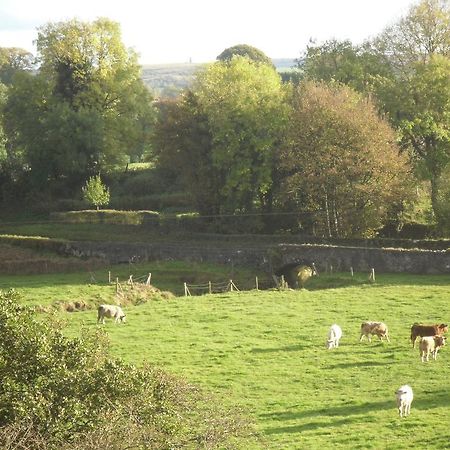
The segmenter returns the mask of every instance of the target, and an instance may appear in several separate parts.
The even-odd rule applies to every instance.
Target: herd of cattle
[[[448,325],[444,324],[424,325],[425,324],[414,323],[411,328],[411,341],[414,349],[417,338],[420,337],[419,349],[422,362],[429,361],[430,354],[435,361],[439,349],[445,346],[446,340],[444,335],[448,330]],[[390,342],[387,324],[380,322],[368,321],[361,324],[360,333],[360,343],[364,337],[370,342],[372,336],[377,336],[381,341],[384,339]],[[400,417],[407,416],[410,412],[411,405],[413,398],[413,393],[412,388],[408,385],[403,385],[397,389],[396,394],[397,407],[399,412]],[[105,324],[105,318],[112,318],[117,323],[126,321],[126,316],[120,306],[103,304],[98,307],[97,323]],[[326,345],[327,349],[337,348],[342,335],[342,330],[339,325],[333,324],[329,330]]]
[[[448,330],[448,325],[444,324],[424,325],[425,324],[414,323],[411,328],[411,341],[414,349],[417,338],[420,337],[419,349],[422,362],[429,361],[430,353],[435,361],[439,349],[445,346],[446,340],[444,335]],[[371,336],[377,336],[382,342],[383,338],[389,342],[388,328],[385,323],[370,321],[361,323],[360,338],[361,342],[365,336],[371,342]],[[397,389],[396,394],[397,407],[399,412],[400,418],[409,415],[413,396],[412,388],[408,385],[403,385]],[[326,344],[328,350],[339,346],[339,341],[342,336],[342,330],[339,325],[333,324],[330,328]]]

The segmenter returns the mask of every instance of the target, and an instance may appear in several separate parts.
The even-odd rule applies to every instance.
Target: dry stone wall
[[[219,247],[208,241],[203,243],[188,244],[184,242],[174,243],[132,243],[92,242],[73,242],[65,244],[61,249],[61,253],[82,257],[97,257],[109,261],[111,264],[163,260],[179,260],[239,265],[258,268],[270,272],[287,263],[300,259],[306,259],[314,261],[319,270],[325,270],[331,266],[338,271],[347,271],[351,267],[356,271],[365,271],[373,268],[378,272],[427,274],[450,273],[450,251],[390,249],[299,244],[287,244],[265,245],[247,247],[230,244]]]

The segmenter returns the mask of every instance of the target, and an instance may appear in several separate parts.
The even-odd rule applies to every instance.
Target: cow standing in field
[[[333,324],[330,328],[328,335],[326,346],[327,346],[327,349],[337,348],[339,345],[339,341],[342,336],[342,330],[340,326],[336,324]]]
[[[109,305],[103,304],[98,307],[98,312],[97,323],[105,324],[105,318],[114,318],[115,323],[124,322],[126,321],[126,317],[121,307],[116,305]]]
[[[426,325],[414,323],[411,328],[411,341],[413,345],[413,348],[415,348],[415,342],[418,336],[419,337],[442,335],[448,331],[448,325],[443,323],[441,324]]]
[[[387,325],[382,322],[377,322],[369,321],[361,323],[360,334],[360,342],[362,341],[364,336],[371,342],[371,335],[377,335],[382,342],[383,338],[390,342]]]
[[[399,412],[400,418],[410,414],[410,410],[413,399],[413,393],[412,388],[408,385],[403,385],[395,392],[396,396],[397,406]]]
[[[437,353],[440,348],[446,345],[446,340],[444,336],[423,336],[419,344],[420,353],[422,362],[429,361],[429,357],[430,353],[435,361],[437,358]]]

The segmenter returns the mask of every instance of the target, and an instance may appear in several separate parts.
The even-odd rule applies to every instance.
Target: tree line
[[[90,176],[109,173],[131,161],[152,160],[157,170],[191,196],[196,210],[203,216],[246,215],[249,231],[299,231],[328,236],[370,236],[388,222],[400,228],[409,209],[417,201],[416,186],[429,186],[429,221],[437,224],[444,233],[450,214],[450,185],[448,181],[450,149],[450,9],[446,0],[423,0],[413,5],[405,16],[372,39],[358,46],[349,41],[311,42],[296,63],[296,70],[280,75],[264,52],[243,44],[224,50],[213,63],[197,73],[191,86],[175,99],[154,99],[142,83],[136,55],[122,45],[119,26],[104,18],[91,23],[72,21],[46,25],[38,30],[36,59],[17,49],[0,49],[0,67],[2,116],[0,185],[3,201],[19,194],[26,198],[75,195]]]

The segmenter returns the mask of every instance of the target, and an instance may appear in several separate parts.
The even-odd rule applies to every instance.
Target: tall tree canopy
[[[272,174],[274,167],[274,153],[280,139],[280,130],[284,123],[283,110],[283,90],[280,77],[270,66],[256,63],[244,57],[235,57],[228,62],[218,62],[211,65],[203,72],[198,74],[190,93],[183,96],[178,105],[174,106],[168,111],[172,119],[160,123],[159,127],[163,127],[165,131],[158,134],[166,155],[161,157],[165,159],[183,159],[190,168],[184,171],[192,177],[186,185],[200,201],[205,196],[215,202],[208,213],[225,213],[250,212],[264,208],[269,201],[272,185]],[[203,196],[198,195],[200,189],[211,190]]]
[[[399,151],[394,133],[387,122],[379,117],[373,104],[348,87],[334,83],[330,85],[314,82],[304,82],[294,90],[291,98],[292,108],[285,148],[282,153],[280,163],[284,176],[284,198],[297,206],[301,217],[308,218],[307,211],[311,212],[316,233],[331,236],[363,236],[371,233],[382,224],[391,207],[408,198],[409,174],[410,169],[407,156]]]
[[[149,147],[149,131],[153,117],[152,99],[141,79],[136,55],[125,48],[121,40],[119,25],[106,19],[99,19],[91,23],[74,20],[47,24],[39,29],[37,42],[39,73],[35,76],[23,76],[11,89],[6,111],[14,128],[10,126],[11,138],[17,145],[17,150],[23,148],[25,161],[34,182],[41,187],[49,180],[61,178],[74,183],[76,188],[88,176],[126,162],[133,157],[138,159]]]
[[[438,219],[439,178],[450,162],[450,65],[450,9],[448,1],[438,0],[423,0],[411,8],[406,16],[397,23],[385,30],[375,42],[378,49],[395,70],[395,78],[381,83],[380,98],[381,103],[394,124],[400,131],[403,144],[408,145],[412,148],[418,165],[421,173],[431,183],[431,201],[433,209]]]

